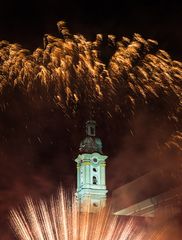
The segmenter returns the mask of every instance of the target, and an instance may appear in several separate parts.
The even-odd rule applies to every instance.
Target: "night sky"
[[[9,209],[21,203],[27,195],[34,197],[48,197],[55,192],[61,181],[66,188],[72,187],[76,180],[76,167],[73,161],[77,154],[79,144],[85,133],[84,126],[87,116],[80,114],[84,119],[65,118],[58,108],[44,106],[32,106],[24,99],[16,97],[16,101],[9,95],[10,108],[6,111],[0,113],[0,133],[1,137],[0,152],[0,239],[7,240],[14,239],[8,226],[7,219]],[[143,3],[139,1],[88,1],[64,1],[60,0],[40,1],[17,1],[10,0],[1,2],[0,23],[0,40],[6,40],[12,43],[18,43],[32,51],[38,47],[43,47],[43,36],[47,33],[55,36],[59,36],[56,23],[61,20],[65,20],[71,33],[75,34],[79,33],[94,41],[96,33],[109,34],[114,34],[118,39],[123,36],[132,37],[134,33],[139,33],[145,39],[150,38],[158,41],[160,49],[164,49],[175,59],[182,62],[182,7],[179,1],[147,1]],[[138,112],[136,119],[128,123],[134,126],[136,133],[135,137],[129,136],[124,123],[114,119],[110,122],[101,121],[102,116],[95,116],[98,121],[98,135],[102,138],[104,146],[104,152],[111,156],[108,166],[108,173],[107,178],[109,191],[132,180],[158,166],[164,165],[164,161],[157,158],[155,142],[156,138],[162,139],[165,134],[163,129],[155,131],[158,127],[157,122],[153,122],[154,116],[145,110]],[[176,162],[180,157],[173,152],[164,160],[168,162],[172,156]],[[156,102],[154,106],[156,115],[161,113]],[[30,124],[26,131],[22,127],[25,122]],[[118,167],[123,170],[123,174],[117,172]]]
[[[10,1],[2,1],[1,5],[0,24],[0,31],[1,39],[5,39],[11,42],[17,42],[28,48],[34,49],[42,44],[42,38],[45,33],[49,33],[54,35],[58,35],[56,24],[58,20],[65,20],[72,33],[82,33],[89,38],[93,39],[96,33],[111,34],[115,34],[118,36],[132,36],[135,32],[139,33],[145,38],[151,38],[157,40],[159,43],[161,48],[166,50],[175,58],[181,59],[182,48],[181,46],[182,34],[181,30],[182,18],[181,12],[182,8],[180,1],[167,1],[163,0],[155,1],[93,1],[60,1],[56,0],[48,1]]]

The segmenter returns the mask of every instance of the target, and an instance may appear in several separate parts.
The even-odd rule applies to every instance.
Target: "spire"
[[[92,120],[88,120],[86,123],[86,135],[85,139],[81,142],[79,150],[82,153],[92,153],[96,152],[102,154],[102,143],[100,139],[96,137],[96,121]]]

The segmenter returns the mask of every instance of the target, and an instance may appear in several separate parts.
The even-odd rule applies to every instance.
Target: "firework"
[[[55,37],[48,34],[44,35],[44,49],[37,48],[33,53],[17,44],[12,44],[6,41],[0,41],[0,107],[1,111],[5,111],[9,104],[8,96],[13,92],[19,91],[32,105],[45,104],[58,107],[69,117],[77,115],[81,112],[86,116],[93,118],[98,115],[102,115],[107,121],[118,118],[128,122],[136,116],[138,109],[147,108],[150,113],[158,115],[159,123],[163,118],[168,125],[168,129],[173,129],[168,134],[162,145],[168,148],[176,148],[181,151],[182,147],[181,142],[181,136],[182,80],[182,63],[178,61],[172,60],[169,54],[163,50],[160,50],[156,41],[149,39],[145,40],[138,34],[134,34],[132,39],[124,37],[117,41],[114,35],[108,35],[108,44],[113,47],[113,54],[109,57],[108,64],[101,60],[101,48],[103,36],[97,33],[95,41],[89,41],[82,35],[72,35],[69,31],[64,22],[60,21],[57,25],[60,33],[60,37]]]
[[[44,37],[44,49],[37,48],[32,54],[27,49],[22,49],[20,45],[16,44],[11,44],[6,41],[0,41],[0,73],[1,71],[0,86],[1,92],[8,86],[20,88],[28,93],[34,90],[39,86],[41,95],[46,91],[48,95],[50,94],[54,101],[65,109],[71,102],[74,105],[81,104],[84,98],[87,104],[97,101],[103,101],[107,93],[108,104],[113,104],[120,107],[127,102],[133,111],[138,99],[147,102],[151,99],[160,97],[162,95],[166,96],[171,95],[175,96],[178,109],[181,105],[181,97],[182,63],[171,59],[168,53],[162,50],[157,50],[153,53],[157,45],[157,42],[149,39],[145,40],[138,34],[134,34],[133,40],[123,38],[119,41],[116,41],[114,36],[108,35],[109,40],[115,45],[115,51],[111,57],[107,66],[100,58],[100,51],[99,46],[101,45],[102,35],[98,34],[95,41],[92,42],[87,40],[81,35],[71,35],[66,27],[64,22],[58,22],[58,27],[61,32],[63,37],[57,38],[47,34]]]
[[[80,214],[78,205],[74,197],[70,198],[67,197],[63,190],[60,190],[56,197],[51,199],[48,203],[43,201],[35,202],[30,198],[27,199],[23,209],[13,210],[11,212],[11,224],[18,239],[25,240],[112,240],[128,240],[126,239],[135,240],[143,240],[147,238],[150,239],[162,239],[162,231],[154,232],[150,234],[145,231],[144,227],[138,226],[132,218],[126,221],[121,219],[119,220],[117,216],[112,215],[111,208],[103,209],[100,210],[96,213],[89,213],[89,204],[88,207],[88,211]]]
[[[147,107],[148,111],[152,113],[156,111],[173,127],[173,131],[169,135],[165,142],[167,147],[174,146],[173,141],[180,151],[182,144],[178,141],[181,137],[181,113],[182,93],[181,89],[182,83],[182,63],[178,61],[172,60],[169,54],[163,50],[160,50],[156,41],[149,39],[145,40],[138,34],[134,34],[133,39],[129,39],[124,37],[120,40],[116,40],[116,36],[108,35],[108,44],[113,47],[113,54],[110,56],[107,64],[101,60],[101,46],[103,38],[101,34],[97,34],[95,41],[89,41],[82,35],[72,35],[67,28],[64,22],[61,21],[57,23],[60,34],[60,38],[46,34],[44,37],[44,49],[38,48],[31,53],[29,50],[23,49],[19,44],[12,44],[6,41],[0,41],[0,105],[1,111],[5,111],[9,104],[8,96],[13,92],[17,91],[30,100],[33,105],[38,105],[43,103],[47,105],[52,104],[60,108],[69,117],[81,112],[88,116],[92,117],[102,113],[106,120],[117,116],[121,119],[128,121],[134,117],[139,109]]]

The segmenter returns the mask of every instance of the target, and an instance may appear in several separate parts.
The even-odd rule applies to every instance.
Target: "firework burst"
[[[89,204],[88,207],[88,211],[84,213],[80,213],[77,203],[74,197],[70,198],[67,197],[63,190],[60,190],[57,197],[51,199],[49,203],[43,201],[35,202],[29,198],[27,199],[23,209],[13,210],[11,212],[11,224],[18,239],[25,240],[129,240],[142,240],[147,238],[151,240],[154,239],[162,239],[163,231],[153,232],[153,234],[147,233],[144,226],[139,225],[132,219],[125,220],[113,215],[112,214],[111,208],[103,209],[96,213],[89,213]]]
[[[174,146],[181,150],[181,115],[182,93],[181,89],[182,83],[182,62],[172,60],[169,54],[163,50],[160,50],[156,41],[149,39],[145,40],[138,34],[134,34],[133,38],[129,39],[125,37],[117,41],[114,35],[108,35],[108,44],[113,47],[113,54],[111,55],[107,64],[101,59],[101,48],[103,37],[101,34],[97,34],[95,41],[89,41],[82,35],[72,35],[67,28],[64,22],[60,21],[57,25],[60,33],[60,38],[46,34],[44,37],[44,49],[38,48],[32,53],[28,50],[24,49],[18,44],[12,44],[6,41],[0,41],[0,91],[1,111],[5,111],[8,106],[10,101],[7,96],[17,91],[30,101],[32,105],[50,104],[59,107],[69,117],[75,116],[82,112],[87,116],[91,117],[102,114],[106,120],[118,117],[126,122],[136,116],[138,109],[147,109],[151,113],[156,112],[162,114],[162,118],[172,126],[173,130],[169,135],[165,142],[167,148]]]

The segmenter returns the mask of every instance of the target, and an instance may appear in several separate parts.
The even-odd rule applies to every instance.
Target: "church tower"
[[[86,122],[86,135],[85,139],[81,142],[79,150],[79,154],[75,161],[77,164],[77,189],[76,196],[79,203],[80,209],[81,212],[85,212],[89,210],[91,212],[97,212],[99,209],[104,207],[106,203],[106,193],[108,192],[106,188],[105,171],[106,164],[105,162],[108,157],[102,153],[102,143],[100,139],[96,137],[96,122],[92,120]]]

